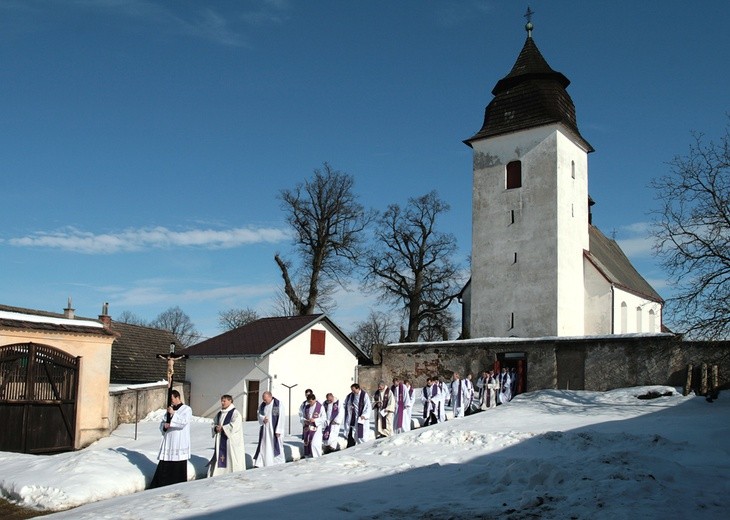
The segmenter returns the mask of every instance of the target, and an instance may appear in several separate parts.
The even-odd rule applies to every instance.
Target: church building
[[[471,278],[462,292],[464,338],[499,337],[591,336],[596,335],[661,332],[663,299],[636,270],[614,240],[608,238],[592,225],[591,210],[593,202],[588,193],[588,153],[595,151],[579,131],[573,102],[566,89],[570,82],[563,74],[552,69],[539,51],[532,37],[532,24],[528,21],[526,41],[511,71],[497,83],[492,92],[494,97],[486,108],[482,128],[465,142],[473,151],[472,250]]]

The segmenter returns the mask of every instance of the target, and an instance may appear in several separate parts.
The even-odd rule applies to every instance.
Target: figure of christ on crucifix
[[[189,356],[185,354],[175,354],[175,344],[173,341],[170,346],[170,350],[168,354],[157,354],[156,358],[167,360],[167,370],[168,392],[168,398],[167,403],[168,411],[168,415],[171,415],[170,410],[172,403],[172,395],[174,376],[174,366],[175,362],[181,359],[185,359]]]

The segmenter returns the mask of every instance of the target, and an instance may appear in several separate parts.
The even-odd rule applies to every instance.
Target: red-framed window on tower
[[[521,161],[513,161],[508,163],[506,167],[506,189],[520,188],[522,184],[521,183]]]
[[[310,345],[310,354],[315,355],[325,355],[325,330],[311,330]]]

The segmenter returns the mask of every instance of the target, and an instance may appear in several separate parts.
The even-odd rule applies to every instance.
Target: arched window
[[[636,309],[636,332],[642,332],[642,310],[640,306],[639,305]]]
[[[521,187],[521,161],[513,161],[508,163],[506,169],[506,189],[512,189]]]
[[[648,332],[657,332],[656,327],[656,317],[655,312],[652,308],[648,313],[649,315],[649,328]]]
[[[626,302],[622,302],[621,305],[621,312],[620,310],[621,315],[620,318],[621,328],[620,332],[624,335],[627,331],[627,306]]]
[[[572,179],[575,179],[575,161],[571,161],[571,175]]]

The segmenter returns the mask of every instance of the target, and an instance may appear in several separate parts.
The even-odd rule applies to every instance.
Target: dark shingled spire
[[[471,146],[471,142],[484,138],[554,123],[563,123],[586,147],[588,152],[592,152],[593,148],[580,134],[577,126],[574,105],[566,89],[570,82],[563,74],[552,69],[541,54],[531,36],[533,25],[529,21],[526,27],[528,37],[512,69],[507,76],[498,81],[492,92],[495,97],[486,108],[483,126],[474,136],[464,141],[467,145]]]

